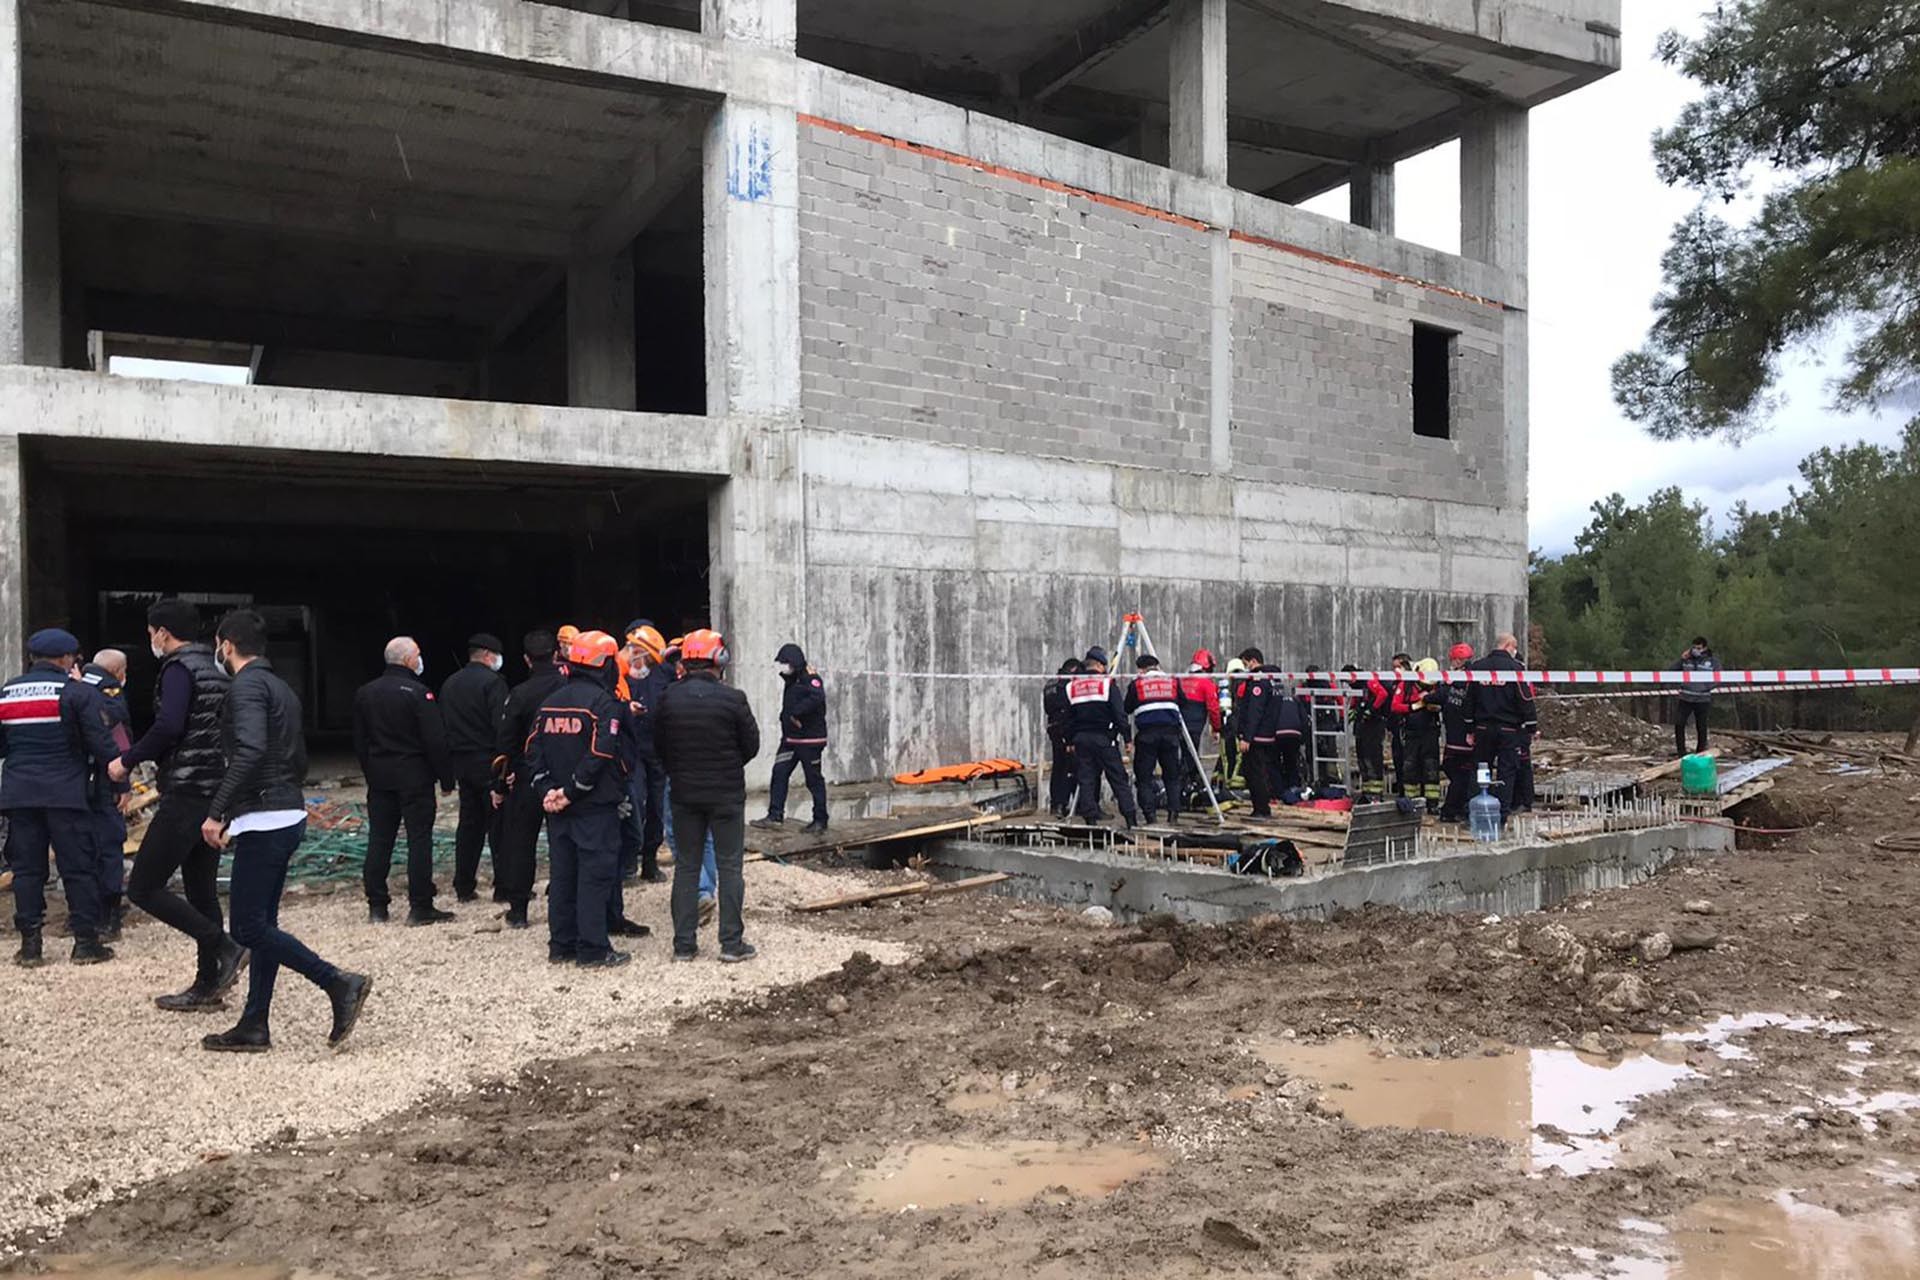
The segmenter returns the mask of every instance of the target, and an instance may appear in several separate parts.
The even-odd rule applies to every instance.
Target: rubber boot
[[[21,967],[37,967],[45,963],[43,951],[43,934],[40,928],[22,930],[19,947],[14,958],[14,963]]]

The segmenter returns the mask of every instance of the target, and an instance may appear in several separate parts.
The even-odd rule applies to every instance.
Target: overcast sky
[[[1640,344],[1651,318],[1650,303],[1660,285],[1659,260],[1674,224],[1696,203],[1691,192],[1663,187],[1652,168],[1650,140],[1696,92],[1693,83],[1654,60],[1655,39],[1668,26],[1696,30],[1707,5],[1688,0],[1625,0],[1623,70],[1598,83],[1534,111],[1531,132],[1531,541],[1536,548],[1563,552],[1588,520],[1590,504],[1615,491],[1637,500],[1658,488],[1676,484],[1717,515],[1742,498],[1759,509],[1783,504],[1800,459],[1824,443],[1893,442],[1910,413],[1846,416],[1829,409],[1828,375],[1811,360],[1799,362],[1783,385],[1785,401],[1768,432],[1742,445],[1655,442],[1622,416],[1610,398],[1609,369],[1615,358]],[[1396,228],[1401,236],[1457,253],[1459,244],[1458,145],[1449,145],[1398,166]],[[1345,188],[1306,207],[1345,218]]]

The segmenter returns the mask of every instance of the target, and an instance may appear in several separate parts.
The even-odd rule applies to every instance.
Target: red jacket
[[[1180,684],[1189,712],[1188,729],[1197,736],[1197,713],[1192,709],[1204,706],[1207,725],[1216,735],[1221,731],[1222,715],[1217,685],[1213,676],[1195,673],[1180,677]]]

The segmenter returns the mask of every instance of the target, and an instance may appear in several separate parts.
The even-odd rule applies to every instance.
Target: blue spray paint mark
[[[736,135],[731,141],[728,167],[727,186],[730,197],[745,202],[761,202],[771,199],[773,188],[773,149],[771,141],[758,124],[749,126],[744,142]]]

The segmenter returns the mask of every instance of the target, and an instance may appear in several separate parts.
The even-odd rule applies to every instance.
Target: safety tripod
[[[1119,633],[1110,651],[1112,658],[1109,672],[1118,675],[1122,653],[1134,656],[1136,672],[1138,655],[1143,654],[1158,657],[1142,615],[1136,612],[1123,615]],[[1225,825],[1225,816],[1208,776],[1208,770],[1186,725],[1184,716],[1179,716],[1178,725],[1183,743],[1200,779],[1218,823]]]

